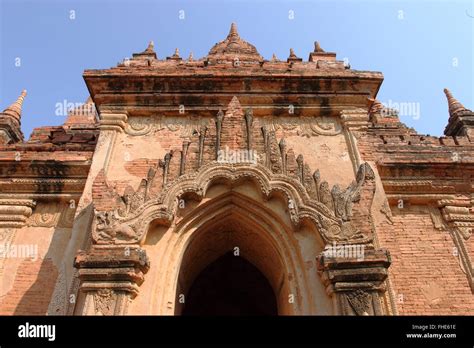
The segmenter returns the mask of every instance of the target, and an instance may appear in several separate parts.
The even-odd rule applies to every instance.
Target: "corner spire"
[[[447,98],[450,117],[449,118],[448,123],[445,128],[444,133],[447,136],[468,136],[474,139],[474,112],[466,108],[455,98],[453,96],[449,90],[445,88],[444,92]]]
[[[325,52],[321,47],[318,41],[315,41],[314,44],[314,52],[319,53],[323,53]]]
[[[27,94],[27,90],[23,90],[21,94],[15,102],[13,103],[2,112],[14,118],[19,122],[20,122],[22,109],[23,101]]]
[[[458,112],[467,110],[457,99],[453,97],[452,93],[446,88],[445,87],[444,92],[447,98],[449,111],[450,117],[452,117]]]

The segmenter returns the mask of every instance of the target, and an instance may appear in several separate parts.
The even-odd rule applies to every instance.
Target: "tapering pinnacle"
[[[237,29],[237,27],[236,23],[232,23],[231,26],[229,33],[227,37],[230,41],[236,41],[240,39]]]
[[[460,111],[467,110],[457,99],[453,97],[452,93],[446,88],[445,87],[444,92],[448,101],[449,113],[451,117]]]
[[[27,91],[23,90],[21,94],[15,102],[13,103],[3,111],[3,113],[11,116],[20,121],[22,109],[23,102],[25,97],[26,97]]]
[[[321,53],[325,52],[321,47],[318,41],[315,41],[314,44],[314,52],[319,53]]]
[[[150,53],[154,52],[154,42],[152,41],[150,41],[147,48],[146,48],[145,52]]]

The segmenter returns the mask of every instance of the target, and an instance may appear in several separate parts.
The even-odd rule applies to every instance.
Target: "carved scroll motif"
[[[166,129],[172,132],[177,132],[179,131],[182,136],[188,137],[192,136],[196,129],[198,129],[203,126],[208,122],[209,119],[190,116],[176,117],[151,116],[149,117],[130,117],[126,125],[125,130],[126,133],[133,136],[141,136],[153,133],[156,133],[164,129]]]
[[[309,137],[321,135],[328,136],[334,136],[339,134],[342,132],[342,128],[336,119],[329,117],[302,117],[298,118],[294,116],[292,117],[272,117],[264,124],[271,125],[274,130],[278,130],[281,129],[286,131],[295,132],[295,134],[304,137]]]
[[[155,121],[149,117],[130,117],[125,128],[125,132],[130,135],[135,136],[139,136],[146,135],[155,130],[160,128],[158,126],[161,122],[161,118],[159,118]]]

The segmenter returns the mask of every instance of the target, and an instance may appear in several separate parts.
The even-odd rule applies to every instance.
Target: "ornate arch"
[[[172,237],[179,241],[172,249],[176,259],[171,263],[175,268],[182,261],[189,229],[180,230],[178,226],[186,221],[195,221],[195,211],[184,212],[181,221],[177,220],[180,200],[192,199],[201,202],[213,185],[224,184],[230,187],[234,201],[240,201],[233,188],[249,180],[254,183],[264,202],[274,197],[281,198],[285,203],[288,225],[283,235],[289,238],[303,226],[313,226],[312,230],[317,231],[325,246],[330,248],[335,244],[349,246],[367,246],[362,259],[347,259],[344,255],[341,259],[337,254],[329,255],[324,251],[317,259],[320,274],[328,293],[334,301],[337,314],[381,314],[380,296],[385,290],[384,282],[390,262],[389,254],[384,250],[373,250],[373,228],[371,210],[375,189],[375,174],[366,162],[360,166],[355,180],[344,191],[336,184],[330,190],[328,183],[320,180],[318,170],[311,176],[301,157],[297,157],[298,169],[296,175],[286,175],[259,164],[239,164],[212,162],[202,166],[195,172],[181,175],[168,183],[166,178],[169,156],[165,156],[162,186],[156,195],[155,168],[150,168],[147,178],[143,179],[137,189],[126,188],[124,194],[120,195],[109,186],[103,172],[98,174],[93,186],[95,213],[92,228],[93,247],[87,252],[80,252],[76,258],[82,289],[93,297],[88,303],[102,298],[99,289],[111,288],[116,300],[115,311],[126,313],[127,298],[134,298],[138,293],[138,288],[150,266],[148,259],[141,246],[152,224],[177,227]],[[286,274],[306,268],[295,255],[282,261],[287,265]],[[312,301],[304,281],[296,285],[293,289],[303,291],[302,301]],[[276,248],[280,254],[286,250],[299,250],[288,244]],[[159,308],[175,308],[168,294],[167,303],[161,303]],[[170,272],[167,279],[175,285],[177,273]],[[296,306],[295,313],[303,314],[302,307]],[[242,214],[242,220],[250,223],[249,217]],[[257,214],[264,214],[264,209]]]
[[[177,224],[173,227],[173,233],[167,241],[160,263],[161,276],[155,278],[152,288],[159,297],[156,303],[152,303],[153,313],[164,314],[179,314],[179,308],[178,297],[181,291],[186,294],[186,289],[180,289],[180,276],[186,256],[197,240],[206,240],[210,252],[203,250],[209,257],[201,264],[205,266],[229,249],[219,247],[212,242],[220,234],[238,229],[235,233],[239,237],[239,241],[246,240],[258,244],[258,251],[254,250],[245,242],[239,244],[243,256],[256,265],[269,279],[279,301],[279,309],[282,314],[309,314],[315,312],[312,301],[312,293],[307,281],[304,264],[296,241],[290,232],[292,226],[287,226],[270,210],[248,197],[233,191],[228,191],[197,207]],[[291,306],[285,304],[292,293],[295,300]],[[272,260],[273,266],[266,265],[262,260]],[[250,237],[242,236],[242,233],[249,233]],[[192,271],[194,275],[203,268]],[[210,233],[214,234],[211,239]],[[199,262],[193,259],[194,263]]]
[[[356,180],[347,189],[341,190],[337,184],[330,191],[326,182],[319,183],[319,177],[314,179],[319,185],[313,185],[318,190],[308,192],[308,187],[298,179],[282,174],[276,174],[261,164],[237,164],[221,163],[214,161],[203,166],[196,172],[185,174],[163,187],[159,195],[153,198],[146,196],[153,182],[147,181],[140,185],[145,188],[121,197],[117,194],[115,209],[111,211],[96,211],[96,220],[92,231],[93,241],[98,244],[134,244],[142,242],[152,221],[165,225],[170,225],[177,213],[179,199],[191,196],[198,200],[202,200],[210,186],[217,182],[224,182],[231,186],[235,185],[244,180],[254,181],[258,186],[264,198],[268,199],[275,195],[285,198],[292,224],[296,229],[305,220],[314,224],[325,242],[368,243],[372,240],[372,231],[363,231],[352,223],[353,204],[359,202],[363,196],[366,204],[371,205],[375,189],[373,172],[369,165],[365,163],[360,166]],[[99,178],[105,182],[104,187],[109,188],[104,178]],[[360,194],[364,189],[369,194]],[[138,200],[142,204],[132,204]]]

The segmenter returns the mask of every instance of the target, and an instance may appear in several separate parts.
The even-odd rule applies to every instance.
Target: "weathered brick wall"
[[[449,231],[435,228],[431,214],[440,214],[435,209],[425,206],[407,206],[402,209],[392,206],[393,222],[393,235],[381,233],[378,236],[381,246],[390,250],[392,258],[392,264],[389,269],[399,314],[414,315],[467,315],[472,313],[474,306],[474,299],[465,274],[463,272],[455,249],[455,245]]]
[[[40,259],[35,261],[29,260],[23,260],[16,270],[14,284],[10,291],[0,297],[0,315],[45,315],[48,311],[48,309],[57,279],[58,271],[50,258]],[[11,268],[9,271],[13,271]]]
[[[459,196],[467,197],[471,195],[473,178],[472,169],[468,164],[472,161],[471,149],[474,144],[468,136],[454,136],[436,137],[419,134],[397,122],[384,122],[383,117],[378,124],[371,124],[367,132],[361,135],[358,140],[358,146],[362,159],[376,162],[384,187],[389,199],[393,223],[390,229],[378,229],[378,238],[381,247],[390,250],[392,262],[389,272],[399,314],[441,315],[472,314],[474,306],[474,296],[459,256],[460,252],[457,248],[447,223],[441,215],[438,205],[441,200]],[[466,248],[472,259],[472,238],[465,241]]]

